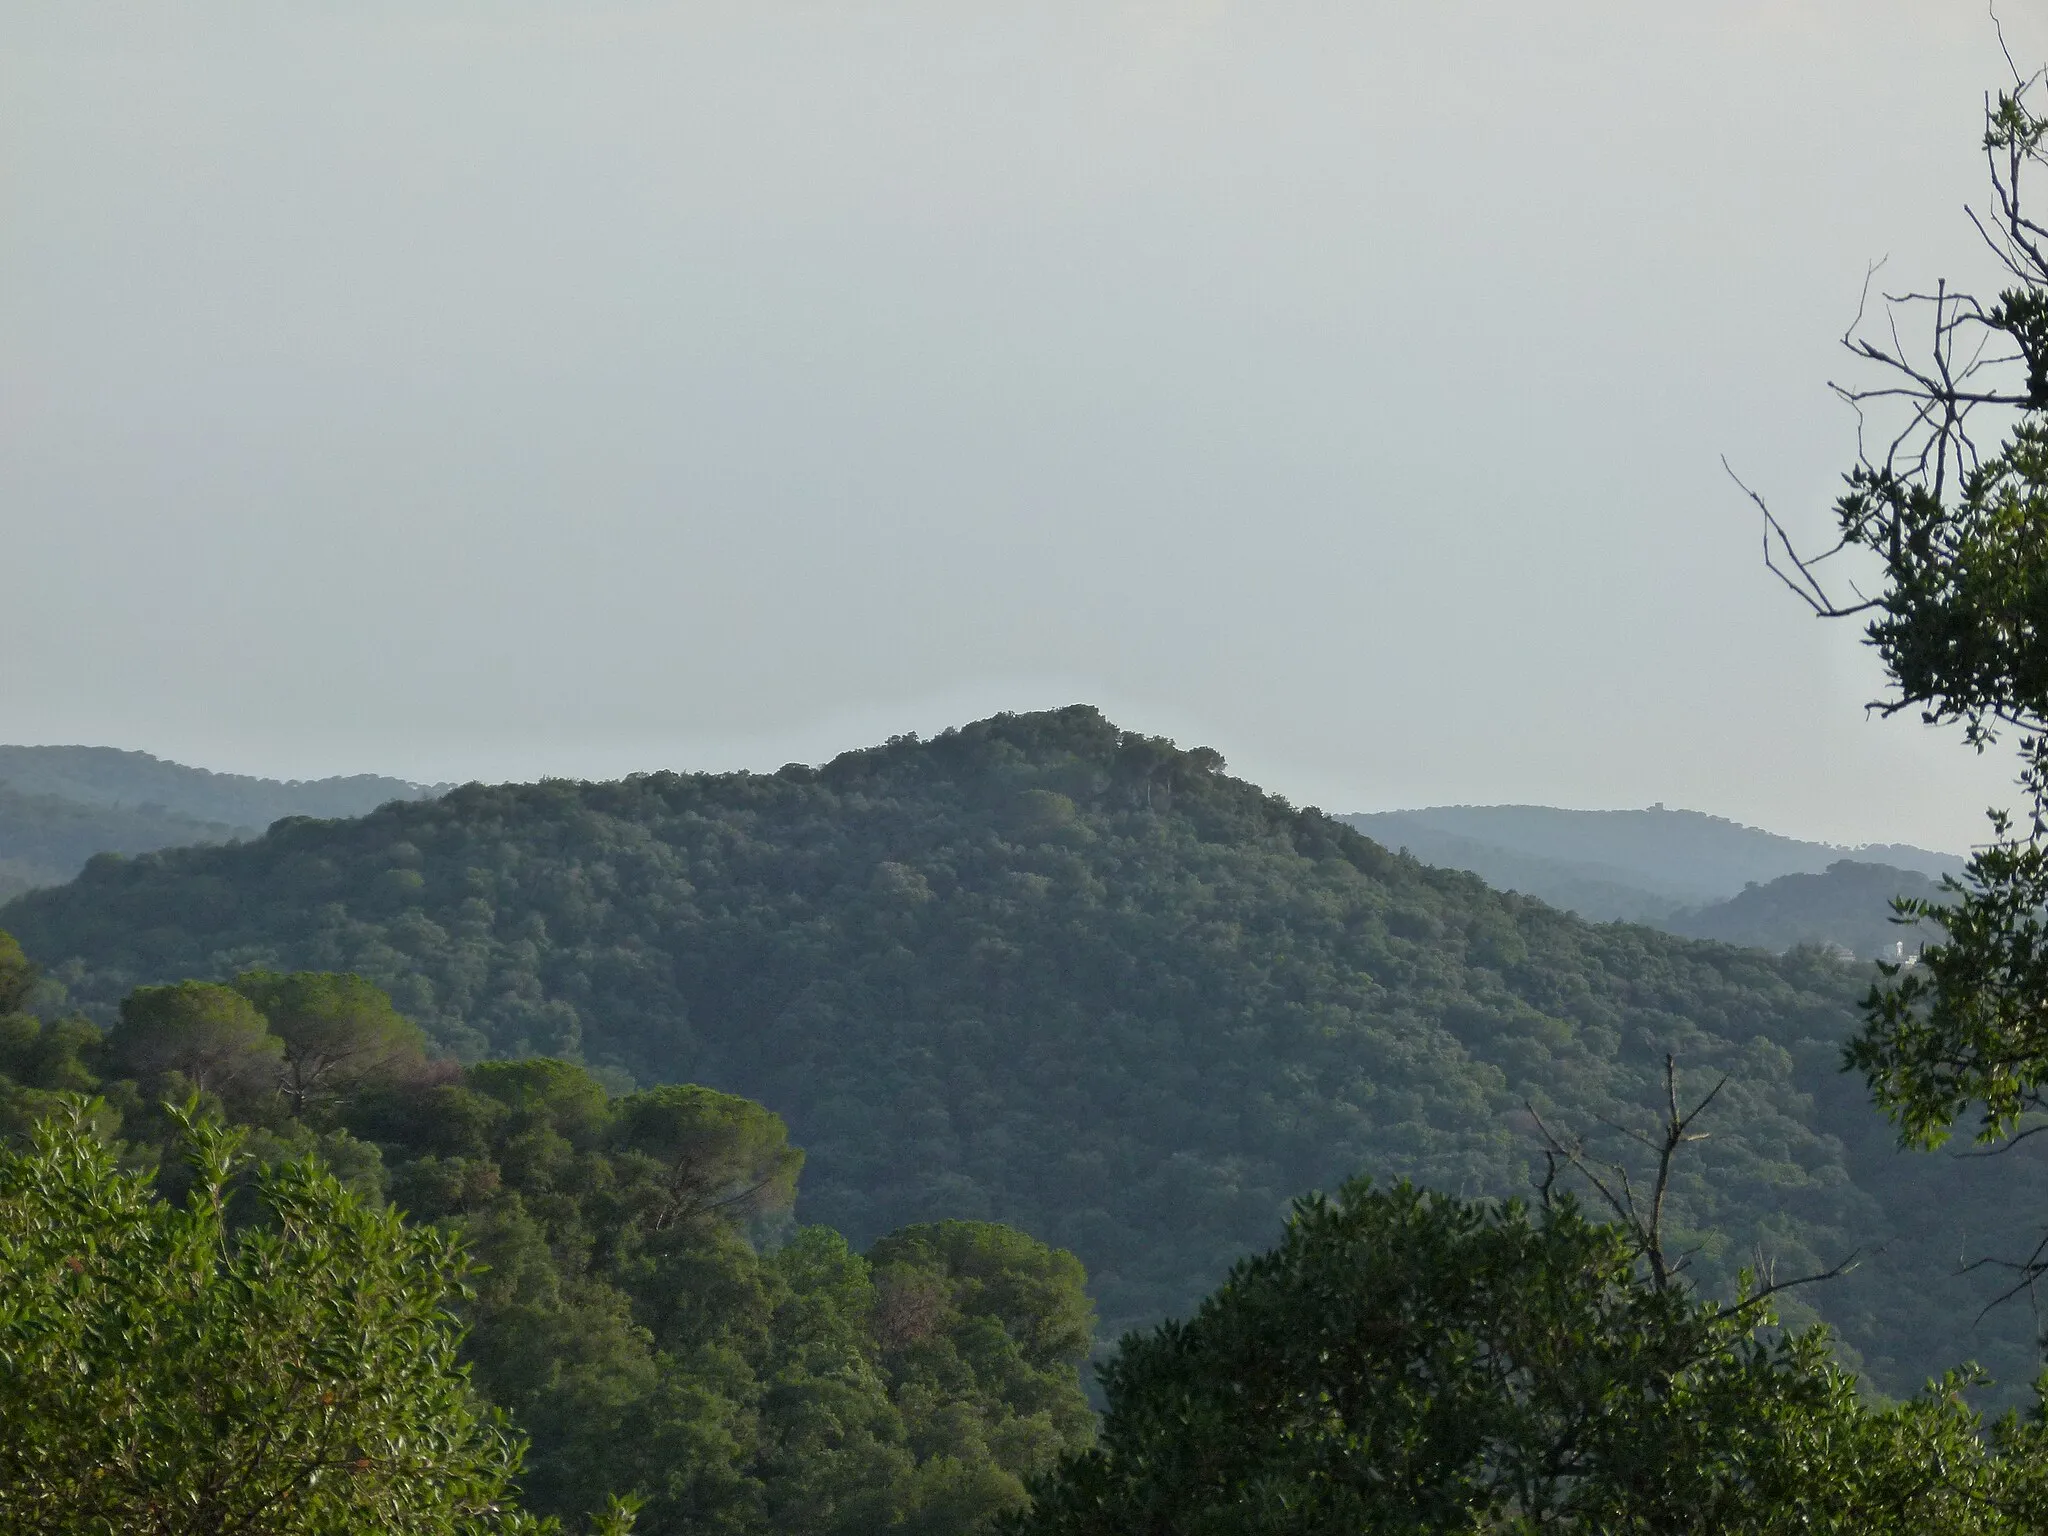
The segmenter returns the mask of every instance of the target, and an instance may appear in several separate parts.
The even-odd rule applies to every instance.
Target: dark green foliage
[[[0,1138],[23,1136],[36,1121],[62,1109],[65,1095],[90,1092],[99,1082],[97,1069],[103,1054],[100,1030],[78,1016],[45,1023],[23,1010],[37,989],[38,973],[11,935],[0,931]]]
[[[1278,1249],[1240,1264],[1192,1319],[1126,1338],[1104,1378],[1109,1404],[1100,1443],[1040,1487],[1035,1509],[1010,1527],[1019,1536],[1335,1536],[1364,1532],[1534,1531],[1964,1533],[2029,1529],[1994,1506],[2017,1499],[2040,1434],[2009,1421],[2000,1431],[2014,1464],[1989,1456],[1950,1382],[1898,1410],[1866,1411],[1816,1333],[1765,1339],[1759,1307],[1709,1305],[1651,1279],[1620,1228],[1588,1224],[1568,1201],[1533,1213],[1515,1203],[1492,1207],[1359,1180],[1332,1198],[1301,1201]]]
[[[1941,284],[1887,301],[1890,314],[1851,348],[1879,374],[1848,397],[1875,410],[1905,413],[1860,441],[1888,444],[1881,455],[1862,452],[1835,507],[1836,547],[1804,561],[1766,510],[1780,575],[1822,617],[1859,619],[1892,684],[1881,710],[1959,726],[1978,752],[2015,737],[2024,814],[1993,813],[1991,838],[1941,897],[1904,900],[1900,910],[1938,934],[1915,967],[1891,970],[1865,1001],[1867,1028],[1847,1052],[1910,1145],[1939,1146],[1958,1122],[1975,1114],[1978,1140],[1998,1141],[2033,1127],[2022,1122],[2048,1106],[2048,733],[2048,256],[2021,182],[2048,165],[2048,122],[2030,102],[2041,81],[2018,79],[1988,105],[1984,138],[1995,206],[1974,224],[2003,262],[2012,285],[1990,302]],[[1841,553],[1875,566],[1850,599],[1832,587],[1820,562]],[[1901,336],[1931,334],[1932,356],[1908,357]],[[1932,307],[1932,331],[1905,324],[1900,309]],[[1991,436],[1978,430],[1986,406],[2000,408]]]
[[[1901,911],[1941,937],[1922,948],[1918,965],[1891,968],[1866,999],[1867,1029],[1844,1053],[1848,1065],[1864,1073],[1879,1103],[1896,1121],[1905,1144],[1926,1148],[1941,1147],[1958,1121],[1977,1111],[1976,1140],[1995,1143],[2030,1128],[2048,1105],[2048,1037],[2043,1005],[2048,996],[2048,846],[2039,838],[2016,841],[2003,836],[1974,857],[1968,876],[1942,900],[1907,899]]]
[[[278,1043],[277,1088],[291,1114],[299,1116],[357,1087],[413,1075],[424,1065],[425,1037],[418,1027],[395,1010],[388,995],[359,976],[335,973],[250,971],[235,978],[234,989],[256,1006]]]
[[[38,971],[11,934],[0,933],[0,1016],[15,1014],[25,1009],[38,981]]]
[[[124,1173],[80,1109],[40,1123],[29,1148],[0,1150],[0,1525],[18,1536],[110,1536],[116,1532],[341,1536],[343,1532],[445,1533],[533,1528],[508,1512],[518,1444],[482,1411],[456,1363],[456,1336],[445,1308],[465,1273],[460,1251],[441,1233],[404,1227],[393,1213],[373,1210],[316,1167],[295,1162],[265,1169],[253,1186],[261,1220],[232,1230],[223,1214],[239,1138],[214,1126],[190,1127],[191,1193],[177,1205],[154,1194],[147,1177]]]
[[[265,1017],[246,996],[232,988],[204,982],[191,981],[139,989],[122,1001],[119,1022],[107,1041],[115,1072],[138,1080],[154,1097],[179,1097],[190,1088],[241,1104],[273,1088],[283,1044],[270,1032]]]
[[[1407,859],[1221,773],[1213,756],[1126,734],[1078,706],[851,754],[816,770],[462,790],[346,823],[284,822],[256,843],[98,865],[72,886],[19,899],[3,918],[95,1018],[138,983],[267,967],[358,971],[386,989],[441,1047],[472,1056],[573,1056],[644,1082],[691,1080],[773,1108],[808,1154],[800,1218],[833,1226],[861,1247],[904,1224],[965,1217],[1004,1221],[1081,1255],[1113,1331],[1190,1308],[1240,1254],[1275,1238],[1293,1195],[1368,1171],[1462,1194],[1526,1191],[1536,1164],[1521,1103],[1586,1129],[1657,1100],[1666,1050],[1702,1081],[1730,1073],[1715,1137],[1679,1192],[1679,1222],[1703,1243],[1702,1274],[1722,1290],[1757,1248],[1794,1269],[1887,1245],[1821,1304],[1881,1385],[1902,1392],[1958,1359],[1982,1358],[2009,1384],[2030,1379],[2032,1343],[2022,1318],[1971,1331],[1994,1277],[1953,1275],[1956,1251],[2002,1220],[2011,1167],[1950,1166],[1907,1174],[1836,1067],[1865,975],[1808,952],[1780,958],[1596,925]]]
[[[788,1145],[786,1127],[779,1117],[750,1101],[694,1085],[671,1085],[633,1095],[618,1107],[616,1118],[619,1145],[650,1164],[651,1184],[658,1193],[649,1218],[656,1229],[692,1224],[712,1215],[739,1222],[792,1207],[803,1154]]]
[[[1930,722],[1960,721],[1981,750],[2007,728],[2019,732],[2020,782],[2032,808],[2019,831],[2004,814],[1993,815],[1993,836],[1944,899],[1908,899],[1901,910],[1942,935],[1924,951],[1924,964],[1874,989],[1866,1005],[1869,1026],[1850,1054],[1911,1144],[1939,1145],[1953,1124],[1978,1106],[1980,1140],[1997,1140],[2014,1132],[2023,1113],[2048,1103],[2048,1039],[2041,1004],[2048,990],[2048,649],[2048,422],[2029,416],[1998,451],[1966,476],[1953,503],[1934,486],[1859,469],[1839,509],[1846,541],[1887,551],[1886,584],[1867,632],[1897,687],[1896,708],[1915,708]],[[2031,295],[2048,304],[2048,286]]]
[[[1024,1484],[1088,1442],[1093,1428],[1079,1378],[1093,1332],[1084,1274],[1075,1259],[1011,1229],[970,1221],[904,1231],[864,1259],[832,1231],[790,1223],[801,1159],[780,1119],[756,1103],[700,1087],[671,1085],[613,1099],[581,1066],[547,1058],[333,1075],[312,1095],[282,1067],[279,1031],[356,1038],[363,1018],[388,1031],[392,1005],[359,977],[246,974],[236,988],[192,982],[138,990],[107,1041],[86,1021],[0,1017],[0,1138],[64,1108],[58,1091],[105,1093],[98,1121],[136,1167],[158,1163],[177,1140],[177,1120],[151,1108],[153,1092],[203,1090],[207,1101],[248,1122],[248,1147],[268,1162],[316,1154],[350,1190],[351,1212],[384,1204],[461,1242],[485,1264],[461,1308],[475,1385],[534,1440],[521,1483],[528,1508],[573,1517],[623,1493],[643,1497],[642,1531],[827,1536],[887,1530],[969,1536],[1024,1501]],[[227,1201],[236,1220],[264,1225],[262,1186]],[[190,1181],[171,1159],[158,1183],[175,1194]],[[100,1071],[144,1071],[145,1082],[101,1078]]]
[[[1899,706],[1918,710],[1935,721],[1959,721],[1981,732],[2006,722],[2048,719],[2048,464],[2048,421],[2031,415],[1983,463],[1954,479],[1952,500],[1946,486],[1867,465],[1852,472],[1837,514],[1845,538],[1884,556],[1886,581],[1867,626],[1868,637],[1897,688]]]
[[[1087,1442],[1092,1429],[1077,1370],[1089,1347],[1091,1314],[1079,1263],[1020,1233],[977,1222],[898,1233],[865,1260],[825,1228],[801,1228],[770,1252],[747,1236],[789,1205],[801,1161],[778,1118],[750,1102],[697,1087],[663,1087],[613,1100],[576,1066],[538,1060],[481,1064],[456,1081],[371,1094],[344,1113],[355,1132],[383,1148],[396,1205],[462,1231],[487,1265],[471,1313],[478,1384],[535,1436],[525,1488],[542,1512],[592,1507],[609,1491],[640,1492],[644,1530],[827,1533],[896,1529],[970,1533],[1022,1501],[1023,1482]]]
[[[918,1404],[929,1448],[965,1466],[1000,1449],[1003,1464],[1047,1469],[1061,1455],[1091,1441],[1094,1423],[1086,1405],[1072,1393],[1072,1362],[1085,1357],[1092,1342],[1093,1315],[1080,1262],[1011,1228],[982,1222],[950,1221],[909,1227],[882,1239],[871,1251],[874,1329],[899,1401]],[[950,1399],[989,1405],[972,1421],[943,1410]]]

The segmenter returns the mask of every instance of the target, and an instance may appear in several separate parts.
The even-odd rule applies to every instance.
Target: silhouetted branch
[[[2042,1124],[2012,1134],[1994,1145],[1952,1153],[1951,1156],[1959,1160],[1998,1157],[2004,1155],[2023,1142],[2034,1136],[2048,1131],[2048,1124]]]
[[[1603,1120],[1603,1124],[1647,1149],[1655,1157],[1655,1169],[1646,1200],[1640,1198],[1626,1165],[1589,1156],[1583,1137],[1566,1138],[1553,1131],[1531,1103],[1524,1104],[1542,1142],[1546,1170],[1538,1183],[1539,1200],[1547,1209],[1552,1205],[1560,1178],[1568,1170],[1584,1180],[1634,1240],[1659,1289],[1675,1284],[1692,1257],[1690,1251],[1674,1259],[1667,1253],[1664,1229],[1677,1154],[1684,1145],[1708,1139],[1710,1133],[1693,1128],[1729,1082],[1725,1075],[1691,1108],[1680,1108],[1675,1055],[1667,1053],[1664,1064],[1665,1102],[1658,1127],[1649,1132]],[[1755,1308],[1780,1292],[1838,1277],[1852,1268],[1859,1254],[1855,1250],[1830,1269],[1781,1281],[1765,1277],[1771,1270],[1760,1254],[1755,1272],[1761,1283],[1726,1310],[1733,1313]]]
[[[1801,556],[1781,523],[1760,494],[1743,482],[1723,456],[1723,470],[1760,511],[1764,520],[1763,552],[1766,568],[1819,617],[1834,618],[1846,617],[1878,606],[1876,601],[1868,598],[1846,607],[1835,602],[1813,568],[1850,546],[1846,537],[1816,556]],[[1777,563],[1782,558],[1791,569]],[[1778,548],[1774,555],[1774,540]]]

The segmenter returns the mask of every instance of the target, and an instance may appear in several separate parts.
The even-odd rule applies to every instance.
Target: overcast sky
[[[1962,846],[2006,774],[1918,726],[1864,718],[1880,680],[1849,629],[1810,620],[1760,569],[1757,526],[1719,457],[1816,533],[1853,447],[1853,422],[1825,390],[1870,260],[1898,281],[1986,277],[1961,210],[1980,195],[1979,110],[2004,66],[1982,5],[1900,0],[1495,0],[610,4],[589,0],[0,4],[0,740],[128,745],[212,767],[295,777],[368,770],[434,780],[775,765],[1009,710],[1092,700],[1127,726],[1217,746],[1247,777],[1335,811],[1458,802],[1692,806],[1801,836]],[[2048,58],[2048,25],[2013,5],[2006,32],[2023,59]]]

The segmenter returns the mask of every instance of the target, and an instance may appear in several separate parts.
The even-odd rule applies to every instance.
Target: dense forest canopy
[[[837,1233],[789,1223],[803,1156],[764,1106],[693,1084],[614,1096],[568,1061],[433,1062],[378,990],[349,974],[262,972],[143,988],[123,1000],[116,1030],[22,1014],[34,968],[0,933],[0,1445],[0,1526],[60,1536],[116,1530],[555,1535],[586,1525],[594,1536],[866,1536],[1268,1536],[1457,1528],[2016,1535],[2041,1528],[2044,1422],[1973,1413],[1956,1374],[1895,1406],[1870,1401],[1833,1359],[1825,1329],[1781,1330],[1760,1276],[1726,1299],[1701,1299],[1664,1239],[1665,1171],[1600,1223],[1549,1179],[1534,1203],[1471,1201],[1363,1179],[1297,1201],[1279,1247],[1243,1260],[1193,1317],[1125,1336],[1102,1376],[1108,1404],[1099,1439],[1076,1374],[1092,1335],[1080,1264],[1011,1227],[962,1220],[913,1225],[855,1254]],[[1669,1113],[1663,1145],[1685,1143],[1706,1102]],[[309,1093],[305,1056],[356,1064]]]
[[[1721,1536],[2018,1536],[2043,1529],[2043,1423],[2008,1413],[1989,1425],[1962,1400],[1958,1374],[1899,1404],[1872,1403],[1830,1357],[1825,1328],[1786,1330],[1772,1317],[1767,1283],[1729,1300],[1701,1300],[1681,1278],[1644,1208],[1622,1200],[1613,1222],[1590,1222],[1572,1194],[1547,1184],[1534,1203],[1473,1201],[1362,1179],[1298,1202],[1280,1244],[1243,1260],[1194,1315],[1127,1338],[1102,1376],[1107,1402],[1098,1443],[1044,1482],[1010,1536],[1358,1536],[1358,1532],[1679,1533]],[[1683,1137],[1693,1115],[1673,1107],[1665,1129]]]
[[[526,1510],[571,1520],[631,1495],[646,1536],[854,1536],[887,1528],[913,1536],[973,1536],[1024,1503],[1026,1485],[1093,1437],[1080,1371],[1094,1333],[1082,1265],[1021,1231],[973,1220],[911,1224],[856,1252],[839,1233],[790,1220],[803,1159],[779,1117],[757,1103],[689,1084],[613,1096],[578,1065],[546,1058],[459,1066],[412,1050],[386,997],[352,975],[249,972],[226,984],[185,981],[137,990],[107,1033],[76,1017],[44,1022],[20,1012],[31,967],[9,936],[0,933],[0,1418],[18,1416],[0,1453],[0,1524],[57,1532],[135,1528],[133,1512],[181,1487],[203,1503],[176,1531],[230,1529],[355,1437],[336,1496],[346,1504],[421,1480],[451,1499],[504,1485],[503,1440],[468,1403],[472,1386],[531,1440],[517,1484]],[[231,1182],[221,1155],[199,1159],[228,1201],[183,1198],[196,1173],[171,1155],[192,1130],[183,1102],[234,1122],[250,1164]],[[458,1308],[467,1380],[456,1378],[439,1297],[460,1270],[457,1245],[480,1263]],[[329,1214],[286,1227],[313,1242],[268,1243],[279,1193]],[[66,1522],[67,1468],[111,1523]],[[310,1508],[305,1523],[247,1529],[365,1530]],[[307,1054],[353,1064],[307,1090]],[[89,1118],[107,1146],[52,1133]],[[93,1458],[121,1460],[121,1478],[94,1477]],[[23,1163],[8,1150],[33,1138],[40,1150]],[[177,1204],[152,1203],[150,1173]],[[290,1170],[312,1157],[332,1173]]]
[[[691,1080],[768,1105],[808,1153],[801,1213],[864,1246],[904,1224],[962,1218],[1004,1220],[1083,1258],[1109,1334],[1189,1307],[1244,1252],[1273,1240],[1292,1196],[1364,1172],[1467,1195],[1526,1191],[1537,1163],[1523,1101],[1556,1122],[1596,1131],[1656,1100],[1666,1051],[1700,1083],[1727,1074],[1717,1129],[1676,1198],[1710,1286],[1755,1258],[1811,1269],[1863,1248],[1864,1265],[1816,1301],[1879,1385],[1901,1391],[1961,1358],[1985,1359],[2008,1384],[2032,1377],[2031,1330],[2011,1311],[1972,1326],[1994,1276],[1955,1276],[1955,1256],[2001,1226],[2009,1180],[2034,1176],[2028,1148],[1998,1167],[1903,1159],[1838,1061],[1867,974],[1809,950],[1776,957],[1579,919],[1412,860],[1224,774],[1217,754],[1120,731],[1091,708],[991,720],[768,775],[647,775],[616,783],[475,787],[343,822],[285,821],[251,844],[96,861],[74,885],[19,898],[0,917],[96,1019],[139,984],[293,968],[358,971],[387,989],[436,1046],[469,1057],[538,1055],[579,1060],[611,1087]]]

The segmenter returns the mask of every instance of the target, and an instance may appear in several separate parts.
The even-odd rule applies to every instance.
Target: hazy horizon
[[[1575,813],[1614,814],[1653,812],[1711,816],[1753,830],[1849,850],[1911,843],[1903,839],[1871,839],[1858,843],[1839,843],[1812,837],[1796,829],[1757,826],[1693,807],[1654,802],[1643,806],[1564,806],[1516,801],[1489,802],[1442,802],[1393,806],[1326,805],[1320,808],[1336,816],[1365,815],[1395,815],[1441,811],[1494,810],[1562,810]],[[275,782],[314,782],[357,775],[384,778],[412,784],[416,788],[452,789],[474,781],[490,784],[532,782],[545,774],[521,779],[482,779],[426,780],[368,770],[352,770],[346,774],[301,775],[295,780],[279,779],[277,775],[253,774],[244,769],[164,758],[161,753],[148,754],[183,767],[204,769],[215,773],[253,777]],[[722,766],[680,767],[673,772],[771,772],[785,761],[800,761],[817,766],[836,753],[785,758],[780,761],[736,762]],[[145,748],[122,747],[107,743],[0,743],[0,749],[17,745],[54,748],[110,748],[117,751],[149,751]],[[1966,849],[1925,848],[1927,852],[1965,853]],[[858,751],[862,745],[876,745],[885,737],[874,742],[857,744],[840,751]],[[623,777],[624,773],[597,776],[601,779]],[[1231,764],[1225,770],[1243,778]],[[628,769],[625,773],[652,771],[647,769]]]
[[[1761,569],[1756,525],[1720,456],[1808,533],[1820,531],[1855,425],[1826,390],[1869,263],[1903,283],[1986,279],[1962,206],[1981,197],[1979,104],[2005,67],[1981,6],[1748,0],[1669,12],[1604,0],[1341,6],[618,3],[40,4],[0,4],[0,529],[16,580],[0,615],[0,739],[122,746],[217,770],[299,779],[365,772],[429,782],[776,766],[1008,711],[1093,702],[1125,727],[1219,748],[1239,775],[1336,812],[1500,803],[1695,809],[1811,841],[1966,847],[2009,771],[1909,722],[1865,718],[1880,677],[1848,628],[1815,624]],[[2005,30],[2022,62],[2048,59],[2048,23],[2013,15]]]

